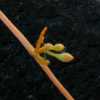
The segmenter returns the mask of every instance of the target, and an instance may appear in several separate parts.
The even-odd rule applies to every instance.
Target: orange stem
[[[0,10],[0,19],[8,28],[13,34],[21,43],[32,57],[35,58],[36,54],[36,53],[33,46],[32,45],[22,33],[22,32],[18,30],[12,22],[8,19],[4,13]],[[53,83],[63,95],[66,99],[67,100],[67,99],[70,100],[74,100],[74,99],[67,90],[67,89],[64,88],[64,87],[60,82],[55,76],[53,72],[52,72],[48,66],[42,65],[41,65],[39,61],[37,61],[40,65],[42,69]]]

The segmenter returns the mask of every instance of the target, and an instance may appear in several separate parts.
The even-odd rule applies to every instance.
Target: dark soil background
[[[100,4],[99,0],[98,1],[92,0],[0,0],[0,8],[11,20],[24,34],[30,41],[34,46],[40,32],[46,24],[49,29],[46,36],[46,42],[59,43],[57,42],[63,43],[66,47],[66,51],[71,53],[75,56],[79,57],[78,61],[67,63],[62,63],[50,57],[52,63],[51,63],[50,67],[55,74],[68,90],[74,96],[75,100],[100,100]],[[61,94],[55,87],[47,77],[38,64],[29,55],[23,47],[19,42],[5,26],[1,21],[0,24],[0,100],[66,100]]]

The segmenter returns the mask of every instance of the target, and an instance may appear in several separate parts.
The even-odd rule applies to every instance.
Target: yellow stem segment
[[[39,37],[36,43],[36,49],[39,49],[40,47],[44,42],[44,36],[46,33],[48,28],[47,27],[46,25],[41,32]]]
[[[21,43],[32,57],[35,58],[36,54],[35,50],[33,46],[31,44],[27,39],[26,37],[25,39],[25,37],[15,26],[6,16],[0,9],[0,19],[9,29],[13,34]],[[60,82],[55,76],[48,66],[44,65],[41,64],[39,60],[36,60],[40,65],[42,69],[53,83],[64,96],[65,96],[66,100],[74,100],[74,99],[70,94],[63,86]]]

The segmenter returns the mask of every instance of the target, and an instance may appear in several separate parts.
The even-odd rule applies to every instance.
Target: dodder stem
[[[0,10],[0,19],[8,28],[12,33],[20,42],[25,48],[29,53],[33,53],[31,55],[35,54],[34,53],[34,48],[27,39],[22,33],[22,32],[18,30],[12,22],[8,19],[4,13]]]
[[[4,13],[0,10],[0,19],[8,28],[13,34],[20,42],[25,48],[28,52],[34,59],[35,55],[35,51],[33,46],[32,45],[22,33],[22,32],[18,30],[12,22],[8,19]],[[37,61],[40,65],[42,69],[53,83],[63,95],[66,99],[70,100],[74,100],[74,99],[70,94],[64,87],[60,82],[55,76],[53,72],[52,72],[48,66],[42,65],[41,65],[39,61]]]

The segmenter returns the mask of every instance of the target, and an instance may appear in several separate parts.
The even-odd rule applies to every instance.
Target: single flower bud
[[[64,45],[60,43],[59,44],[55,44],[53,49],[54,51],[58,51],[59,52],[64,50]]]
[[[69,62],[73,60],[75,58],[69,53],[62,53],[58,54],[50,51],[47,51],[46,53],[51,56],[54,57],[59,60],[63,62]]]

